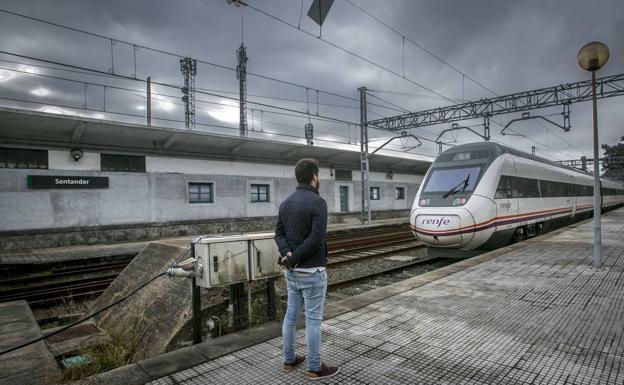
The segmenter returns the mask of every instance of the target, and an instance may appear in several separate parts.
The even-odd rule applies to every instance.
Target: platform
[[[178,240],[188,244],[193,237],[187,236],[186,237],[164,238],[151,241],[132,242],[128,242],[109,244],[81,245],[39,249],[35,249],[27,251],[13,252],[6,252],[0,253],[0,266],[35,265],[57,263],[69,261],[77,261],[87,259],[112,257],[120,255],[125,255],[138,254],[149,242],[169,242]],[[346,223],[340,224],[332,224],[328,225],[328,232],[347,231],[351,229],[358,229],[391,226],[403,223],[408,224],[409,222],[408,218],[392,218],[372,221],[371,225],[351,224]]]
[[[0,357],[0,384],[11,384],[30,385],[55,383],[58,379],[60,372],[53,355],[48,349],[43,341],[42,341],[7,354]],[[10,348],[21,343],[41,337],[42,333],[26,301],[17,301],[13,302],[0,303],[0,351]]]
[[[326,307],[330,317],[323,323],[323,356],[326,361],[340,365],[342,373],[331,379],[316,382],[332,384],[494,384],[624,384],[624,236],[624,208],[603,216],[604,264],[598,270],[592,266],[592,221],[586,222],[484,255],[356,297],[339,304]],[[288,374],[281,371],[281,338],[277,337],[242,348],[241,337],[230,337],[228,349],[232,352],[210,360],[200,358],[215,356],[216,349],[208,349],[205,342],[183,351],[170,353],[149,362],[134,364],[125,371],[134,377],[128,382],[137,383],[152,379],[151,385],[180,384],[288,384],[307,383],[304,367]],[[298,352],[304,352],[304,332],[300,330],[297,338]],[[159,378],[155,374],[177,367],[187,367]],[[122,379],[123,368],[110,374],[110,378]]]

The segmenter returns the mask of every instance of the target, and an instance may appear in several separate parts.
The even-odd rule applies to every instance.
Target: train
[[[431,165],[418,190],[410,212],[410,226],[415,237],[428,247],[429,255],[447,257],[469,257],[538,235],[583,219],[592,217],[594,180],[591,174],[493,142],[481,142],[455,146],[440,154]],[[624,204],[624,183],[601,178],[602,211],[606,211]]]

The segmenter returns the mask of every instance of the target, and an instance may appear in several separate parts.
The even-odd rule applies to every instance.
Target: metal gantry
[[[247,76],[246,67],[248,58],[246,52],[246,48],[242,42],[237,51],[237,60],[238,64],[236,70],[236,76],[239,81],[239,97],[240,119],[240,128],[239,133],[241,137],[248,137],[247,107],[247,93],[246,80]]]
[[[187,57],[180,60],[181,71],[184,77],[184,85],[181,90],[183,95],[181,100],[184,102],[185,114],[185,127],[189,130],[194,130],[195,126],[195,78],[197,71],[197,60]]]
[[[593,164],[594,160],[591,158],[587,158],[584,156],[579,159],[566,160],[556,161],[565,166],[577,168],[587,171],[587,164]],[[599,158],[599,163],[603,164],[607,163],[608,164],[624,164],[624,156],[613,156],[611,157],[607,157]]]
[[[592,84],[591,80],[577,82],[490,98],[481,99],[477,101],[473,101],[390,117],[374,120],[367,122],[369,126],[391,131],[399,131],[413,128],[460,121],[464,120],[531,110],[536,109],[570,104],[592,100]],[[624,95],[624,74],[618,74],[597,79],[597,98],[605,98]]]

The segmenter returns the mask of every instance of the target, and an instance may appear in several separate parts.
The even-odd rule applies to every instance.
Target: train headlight
[[[452,203],[452,206],[462,206],[462,205],[466,204],[467,200],[465,197],[458,197],[460,198],[455,198]]]
[[[429,206],[431,201],[430,198],[423,198],[419,200],[419,205],[422,207]]]

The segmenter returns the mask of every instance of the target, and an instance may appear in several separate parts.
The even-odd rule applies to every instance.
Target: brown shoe
[[[302,363],[305,362],[306,357],[304,356],[296,355],[295,360],[293,363],[284,363],[283,367],[283,371],[288,372],[293,370]]]
[[[339,373],[339,367],[335,366],[327,365],[322,362],[321,367],[318,371],[308,371],[307,373],[309,380],[316,380],[328,378],[332,377]]]

